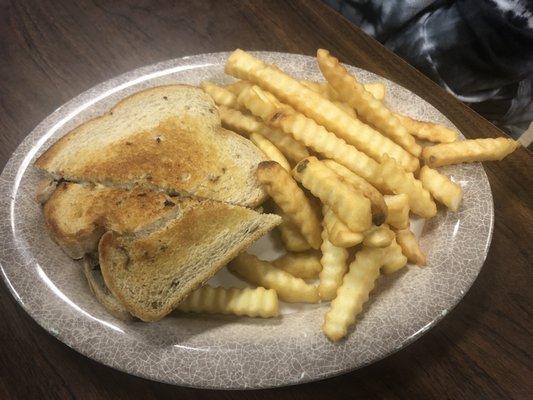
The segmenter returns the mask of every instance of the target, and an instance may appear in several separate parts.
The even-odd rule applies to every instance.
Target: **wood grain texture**
[[[5,286],[0,284],[0,300],[3,320],[0,324],[0,399],[132,399],[198,398],[254,399],[358,398],[381,398],[526,399],[533,394],[532,349],[532,266],[533,208],[532,156],[521,148],[501,163],[487,163],[486,167],[494,194],[496,221],[492,245],[484,269],[466,297],[440,324],[411,346],[390,357],[364,369],[325,381],[292,387],[250,392],[223,392],[188,389],[147,381],[98,364],[73,351],[49,335],[26,315],[10,296]],[[64,102],[96,84],[126,71],[162,60],[200,53],[231,50],[237,47],[253,50],[283,51],[313,55],[318,47],[326,47],[343,61],[380,74],[403,85],[432,103],[461,129],[467,137],[499,137],[503,133],[318,1],[180,1],[20,0],[0,0],[0,168],[4,165],[16,146],[32,128]]]

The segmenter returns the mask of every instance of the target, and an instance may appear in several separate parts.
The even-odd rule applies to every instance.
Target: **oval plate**
[[[397,274],[381,278],[370,300],[346,340],[333,344],[322,334],[321,327],[327,304],[284,309],[284,317],[266,320],[218,316],[172,315],[157,323],[124,322],[116,320],[103,309],[91,294],[78,264],[67,257],[51,240],[46,232],[40,207],[34,199],[39,174],[32,165],[36,158],[57,139],[79,124],[104,112],[122,98],[144,88],[177,82],[197,85],[203,78],[225,83],[232,79],[223,75],[223,66],[230,53],[216,53],[181,58],[138,69],[96,86],[62,106],[37,126],[18,148],[8,162],[0,178],[0,260],[3,277],[13,296],[38,324],[67,345],[95,360],[123,371],[151,379],[186,386],[223,389],[261,388],[301,383],[321,379],[355,369],[378,360],[402,348],[423,334],[458,303],[478,275],[487,254],[493,226],[493,202],[487,177],[480,163],[446,168],[446,172],[464,188],[464,202],[458,214],[442,210],[423,227],[420,239],[422,248],[428,253],[428,265],[424,268],[409,266]],[[400,86],[366,71],[349,67],[364,82],[383,80],[387,86],[386,101],[392,109],[412,116],[453,126],[446,118],[427,102]],[[322,80],[314,58],[286,53],[256,52],[257,56],[300,78]],[[272,255],[267,238],[253,248],[267,256]]]

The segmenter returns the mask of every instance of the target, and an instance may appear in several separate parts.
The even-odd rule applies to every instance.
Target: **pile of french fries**
[[[516,149],[517,142],[505,138],[458,141],[458,132],[441,125],[416,120],[389,110],[384,102],[386,86],[382,83],[362,84],[325,50],[317,51],[317,62],[326,82],[302,81],[287,75],[276,66],[265,63],[242,50],[235,50],[227,61],[225,72],[239,80],[229,85],[221,86],[205,81],[200,85],[218,106],[223,126],[250,139],[270,159],[258,165],[257,177],[269,195],[272,209],[284,218],[278,229],[288,254],[270,263],[247,253],[241,254],[228,265],[230,272],[258,288],[251,289],[202,288],[179,307],[184,311],[213,312],[265,317],[277,316],[279,312],[279,301],[312,303],[331,301],[321,329],[332,342],[343,338],[366,302],[380,274],[390,274],[404,267],[409,262],[421,266],[426,264],[426,257],[410,227],[409,213],[431,219],[437,212],[436,201],[454,212],[459,209],[462,197],[461,187],[434,168],[457,163],[502,159]]]

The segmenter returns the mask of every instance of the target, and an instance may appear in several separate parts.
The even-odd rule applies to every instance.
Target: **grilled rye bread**
[[[280,223],[281,217],[271,214],[261,214],[251,209],[209,200],[196,200],[190,199],[179,204],[179,214],[163,223],[158,223],[134,234],[127,235],[109,231],[102,236],[99,245],[99,263],[106,284],[131,314],[144,321],[156,321],[169,314],[183,298],[207,280],[253,242]]]
[[[178,201],[165,193],[136,188],[129,190],[98,185],[61,182],[43,206],[43,212],[46,225],[53,239],[71,258],[80,259],[86,254],[96,253],[99,240],[104,233],[109,230],[124,234],[133,233],[146,225],[158,220],[166,215],[173,215],[174,207]]]
[[[169,194],[202,197],[250,207],[258,206],[265,199],[265,194],[255,175],[256,165],[265,158],[260,151],[248,140],[232,132],[221,128],[218,112],[210,97],[199,88],[183,85],[169,85],[148,89],[134,94],[121,101],[106,114],[82,124],[61,138],[36,160],[36,166],[44,171],[55,180],[63,179],[68,181],[98,183],[116,187],[128,188],[137,187],[165,192]]]

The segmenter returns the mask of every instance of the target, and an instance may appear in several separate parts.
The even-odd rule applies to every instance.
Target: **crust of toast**
[[[131,314],[144,321],[156,321],[169,314],[185,296],[204,283],[232,259],[272,228],[281,222],[281,217],[270,214],[260,214],[247,208],[206,200],[190,206],[184,205],[180,217],[172,220],[165,226],[154,231],[150,231],[135,235],[123,235],[110,231],[103,235],[99,244],[99,258],[101,269],[106,285]]]
[[[210,97],[199,88],[183,85],[169,85],[147,89],[134,94],[121,101],[107,113],[82,124],[60,139],[38,158],[35,164],[55,179],[62,179],[75,182],[89,182],[128,188],[135,186],[175,194],[207,198],[250,207],[258,206],[265,199],[265,194],[254,173],[256,165],[264,159],[264,155],[248,140],[221,127],[217,110]]]
[[[132,316],[113,294],[109,290],[105,284],[98,264],[94,265],[87,256],[83,261],[83,271],[91,291],[97,299],[108,312],[116,318],[124,321],[133,320]]]

